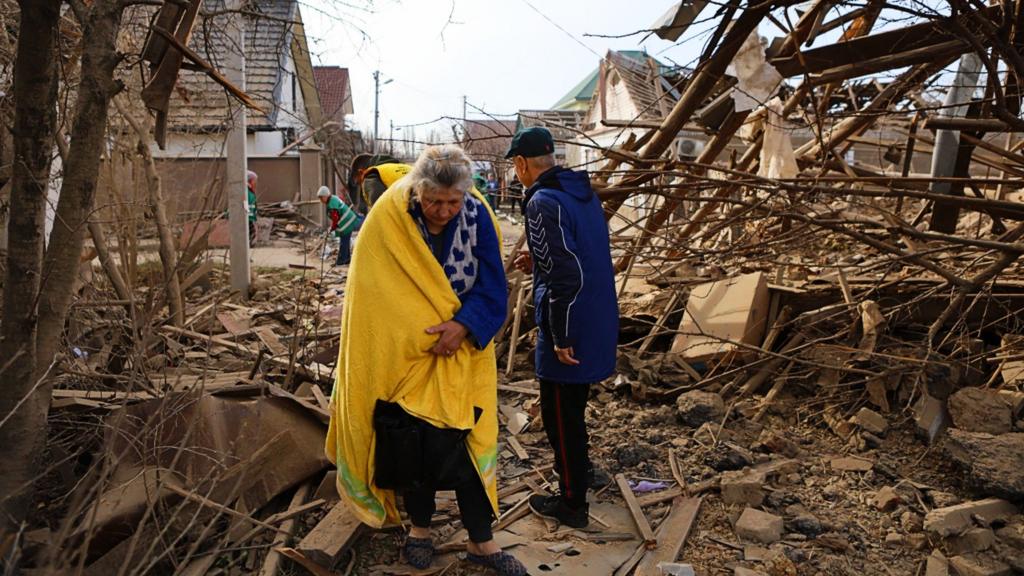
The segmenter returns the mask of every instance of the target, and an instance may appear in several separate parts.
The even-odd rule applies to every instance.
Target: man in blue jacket
[[[536,369],[541,388],[541,408],[544,427],[555,454],[555,468],[559,475],[560,494],[553,496],[534,495],[528,504],[534,512],[575,528],[585,527],[589,521],[586,494],[592,472],[589,459],[585,412],[590,386],[611,376],[615,371],[618,333],[618,311],[607,226],[600,201],[591,189],[588,173],[562,168],[555,163],[553,137],[544,127],[532,127],[516,133],[505,157],[513,160],[518,178],[526,188],[523,204],[529,253],[517,262],[522,268],[532,267],[535,312],[539,333],[536,352]]]

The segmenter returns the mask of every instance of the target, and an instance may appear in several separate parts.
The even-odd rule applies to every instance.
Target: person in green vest
[[[337,259],[335,265],[340,266],[349,264],[351,257],[351,233],[359,226],[360,218],[355,211],[336,195],[332,194],[327,186],[321,186],[318,191],[318,199],[326,206],[328,216],[330,220],[330,230],[339,240],[339,246]]]
[[[247,198],[248,222],[250,241],[250,245],[255,244],[256,238],[257,204],[257,197],[255,191],[257,186],[258,174],[250,170],[247,173]]]

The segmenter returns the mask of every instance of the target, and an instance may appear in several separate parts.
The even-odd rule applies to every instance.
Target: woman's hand
[[[433,326],[426,329],[426,334],[440,334],[439,339],[429,351],[436,355],[450,357],[462,344],[468,333],[467,328],[455,320],[450,320],[439,325]]]

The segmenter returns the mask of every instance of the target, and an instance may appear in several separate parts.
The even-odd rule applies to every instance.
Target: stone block
[[[995,534],[991,528],[970,528],[962,534],[947,538],[945,542],[945,548],[948,554],[955,556],[980,552],[989,549],[995,544],[996,538]]]
[[[1024,551],[1024,523],[1016,523],[1003,527],[996,531],[996,535],[1003,543]]]
[[[878,491],[873,498],[873,504],[875,508],[881,511],[888,511],[893,509],[900,503],[901,499],[897,492],[893,487],[885,486]]]
[[[949,576],[949,563],[946,557],[936,550],[926,559],[925,576]]]
[[[1013,429],[1013,421],[1011,405],[995,390],[976,388],[963,388],[952,395],[949,400],[949,410],[955,428],[970,432],[989,433],[995,435],[1003,434],[1009,432]]]
[[[853,416],[853,422],[868,432],[880,436],[885,434],[888,428],[888,422],[885,417],[871,409],[864,407]]]
[[[953,572],[959,576],[1013,576],[1013,571],[1009,566],[997,560],[973,555],[951,557],[948,564],[953,568]]]
[[[970,473],[970,479],[973,485],[988,494],[1014,499],[1024,499],[1024,468],[1021,464],[1024,460],[1024,433],[1007,433],[996,436],[988,433],[975,433],[952,429],[949,433],[949,439],[945,446],[946,452],[959,464]]]
[[[725,416],[725,405],[721,396],[714,393],[696,390],[682,394],[677,400],[677,418],[684,425],[696,428],[710,422],[718,424]]]
[[[920,433],[926,437],[929,443],[933,443],[949,426],[949,412],[945,402],[925,392],[921,396],[914,407],[915,421]]]
[[[933,510],[926,515],[924,523],[924,530],[945,537],[960,534],[975,526],[972,516],[976,515],[990,522],[994,520],[1010,518],[1018,513],[1016,507],[1008,501],[996,498],[990,498],[982,500],[967,502],[953,506]]]
[[[838,457],[832,459],[830,462],[832,469],[839,471],[858,472],[866,472],[872,470],[874,465],[871,460],[855,457]]]
[[[723,501],[727,504],[741,504],[749,506],[759,506],[763,503],[765,496],[764,488],[765,476],[759,473],[748,471],[727,471],[722,474],[720,485]]]
[[[747,507],[743,512],[736,524],[735,529],[737,536],[744,540],[769,544],[773,543],[781,539],[784,528],[784,522],[781,517],[752,508]]]

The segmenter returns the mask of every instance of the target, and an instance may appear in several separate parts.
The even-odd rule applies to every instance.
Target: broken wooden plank
[[[161,332],[172,335],[181,336],[200,342],[208,342],[215,345],[222,346],[240,354],[253,358],[258,357],[258,351],[241,344],[236,343],[226,339],[202,334],[194,331],[168,326],[162,326]],[[285,370],[296,369],[304,376],[313,378],[323,383],[333,384],[332,369],[321,364],[309,362],[305,363],[297,362],[293,364],[286,358],[270,357],[267,361]]]
[[[238,313],[226,311],[216,313],[216,317],[223,327],[233,336],[238,337],[250,331],[249,319]]]
[[[290,538],[294,535],[297,525],[295,516],[290,516],[281,526],[281,531],[274,540],[271,549],[268,551],[260,570],[260,576],[276,576],[279,571],[283,556],[279,553],[274,550],[287,545]],[[311,485],[307,483],[300,486],[295,492],[292,498],[289,506],[289,510],[293,510],[302,506],[311,489]]]
[[[290,351],[287,346],[283,344],[277,334],[268,326],[261,326],[256,328],[254,332],[260,340],[270,351],[272,355],[277,356],[286,354]]]
[[[673,503],[670,513],[662,522],[658,529],[657,537],[661,545],[654,550],[648,550],[634,573],[635,576],[659,576],[662,572],[658,567],[658,563],[672,563],[677,560],[696,521],[702,502],[701,496],[694,498],[677,498]]]
[[[312,389],[313,395],[320,407],[324,409],[329,411],[329,401],[326,397],[322,390],[317,385],[313,385],[311,389]]]
[[[180,287],[183,292],[212,272],[214,268],[213,261],[207,260],[201,264],[198,268],[186,277],[181,283]]]
[[[645,354],[660,332],[664,330],[668,319],[674,310],[680,297],[680,290],[674,290],[665,308],[655,324],[644,338],[638,350],[638,355]]]
[[[500,390],[517,393],[539,396],[541,392],[537,389],[534,389],[518,386],[506,384],[498,384],[497,388]]]
[[[498,518],[492,527],[492,532],[498,532],[506,528],[513,523],[529,514],[531,510],[528,505],[530,494],[524,497]]]
[[[151,399],[157,397],[149,392],[142,391],[132,392],[116,391],[82,390],[53,389],[51,397],[55,400],[60,399],[75,398],[109,402],[114,401],[134,401]]]
[[[529,460],[529,455],[526,451],[522,445],[515,436],[508,436],[507,440],[510,447],[520,461],[524,461],[524,462]]]
[[[293,548],[285,547],[281,547],[274,550],[279,553],[300,565],[315,576],[336,576],[336,573],[318,564],[301,552]]]
[[[526,292],[526,284],[521,284],[519,289],[514,310],[514,314],[512,330],[509,346],[508,359],[505,374],[508,375],[512,373],[518,341],[521,324]]]
[[[302,555],[315,563],[330,569],[356,539],[361,530],[362,524],[351,512],[345,502],[338,502],[318,524],[309,532],[295,548]]]
[[[626,503],[640,532],[641,536],[649,548],[654,548],[657,544],[657,540],[650,525],[624,475],[620,473],[615,476],[615,480]]]

